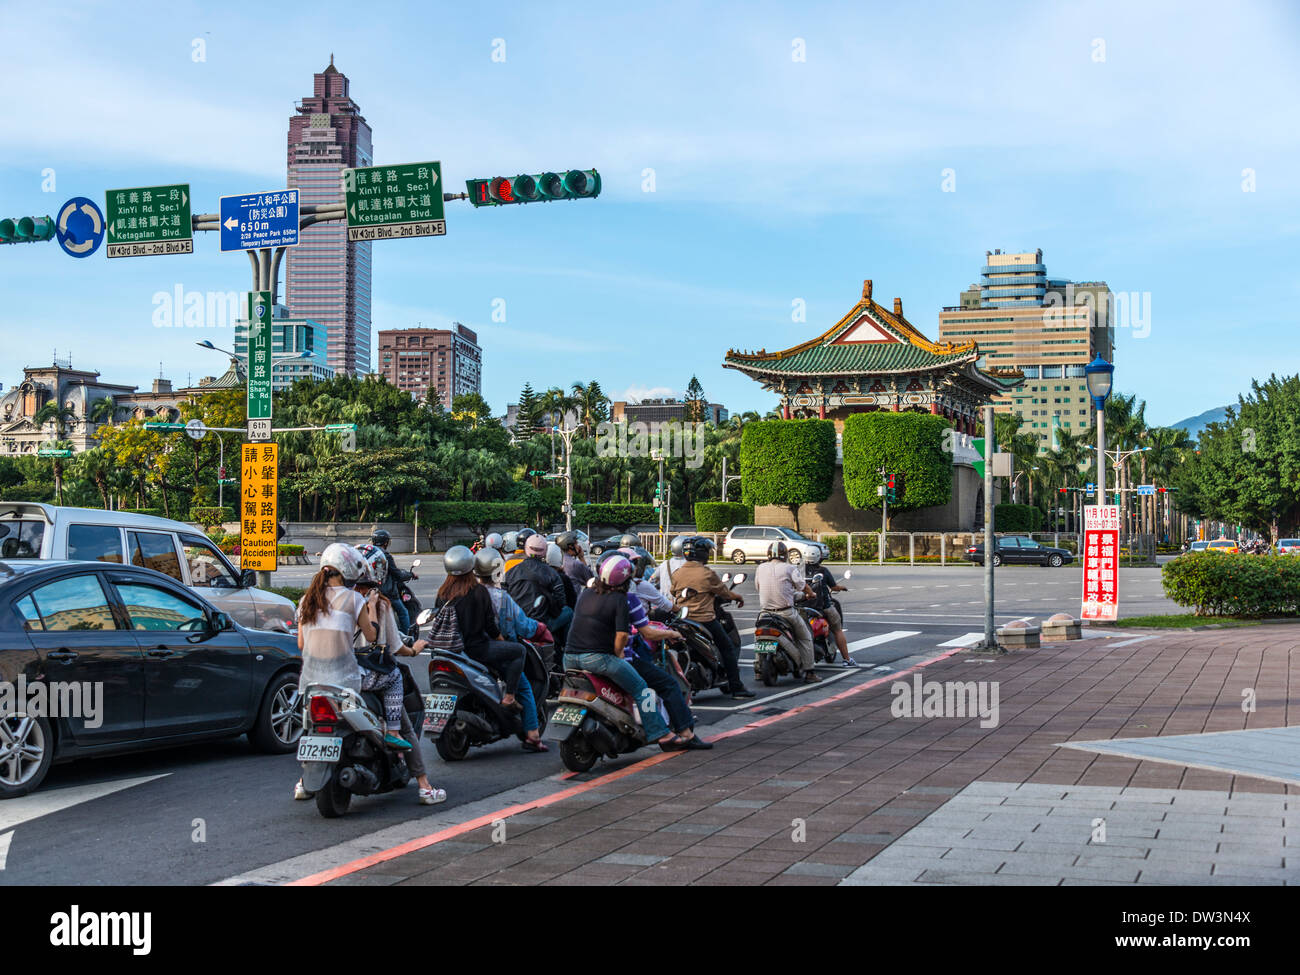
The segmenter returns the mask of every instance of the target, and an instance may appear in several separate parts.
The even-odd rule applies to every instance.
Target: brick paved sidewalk
[[[1142,640],[1088,639],[990,659],[960,652],[917,671],[925,681],[998,682],[1000,722],[984,729],[979,718],[901,718],[891,715],[891,677],[867,690],[835,693],[814,705],[794,705],[786,715],[757,716],[710,751],[651,756],[639,763],[600,767],[559,787],[599,779],[601,769],[625,769],[625,774],[581,787],[558,801],[445,835],[449,837],[311,878],[310,882],[349,884],[575,883],[708,884],[965,883],[1300,883],[1300,857],[1286,853],[1300,844],[1300,785],[1059,747],[1061,743],[1300,725],[1287,706],[1300,690],[1300,627],[1262,626],[1232,630],[1170,634]],[[1244,689],[1254,689],[1256,711],[1242,712]]]

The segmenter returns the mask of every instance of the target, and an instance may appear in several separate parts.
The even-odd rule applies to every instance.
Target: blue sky
[[[985,249],[1043,249],[1049,274],[1150,296],[1150,334],[1118,330],[1116,386],[1147,399],[1149,419],[1167,423],[1234,400],[1254,376],[1296,372],[1300,190],[1297,184],[1300,16],[1287,4],[1006,3],[993,8],[962,4],[717,4],[585,5],[341,4],[280,5],[183,3],[0,5],[5,71],[6,151],[0,161],[2,215],[55,212],[63,200],[125,186],[190,181],[197,211],[215,211],[218,196],[284,187],[287,119],[332,53],[373,131],[377,163],[439,159],[452,189],[467,178],[596,165],[604,180],[599,200],[477,210],[448,203],[446,237],[374,244],[373,315],[376,329],[461,321],[478,331],[484,350],[484,395],[501,412],[527,378],[536,387],[596,379],[614,396],[680,393],[696,372],[710,398],[734,410],[771,408],[774,398],[720,363],[728,347],[785,348],[827,329],[854,303],[867,276],[885,303],[900,295],[908,319],[934,338],[938,311],[977,278]],[[221,371],[225,363],[193,342],[227,335],[151,325],[156,292],[247,289],[247,259],[219,252],[216,234],[199,234],[193,256],[72,260],[51,244],[0,247],[0,381],[7,387],[58,351],[116,381],[146,385],[161,370],[175,381]],[[505,300],[506,322],[492,322],[493,299]],[[791,321],[794,300],[806,302],[807,322]],[[54,169],[55,191],[42,193],[43,170]],[[942,192],[945,169],[954,171],[956,192]]]

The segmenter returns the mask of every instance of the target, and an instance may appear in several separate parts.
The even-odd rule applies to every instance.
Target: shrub
[[[697,502],[694,507],[694,513],[696,530],[703,532],[715,532],[726,531],[737,525],[753,524],[753,510],[742,502]]]
[[[124,513],[128,513],[145,515],[157,517],[164,517],[164,513],[161,508],[151,507],[143,508],[126,508],[118,509]]]
[[[944,451],[945,435],[952,424],[941,416],[911,412],[854,413],[845,420],[842,440],[844,488],[847,500],[857,509],[881,508],[882,500],[876,489],[882,484],[881,469],[903,475],[903,496],[890,506],[891,511],[945,505],[950,501],[952,484],[952,453]]]
[[[1003,503],[994,506],[994,522],[995,530],[1000,533],[1033,532],[1039,529],[1042,519],[1042,512],[1034,506],[1018,504]]]
[[[205,527],[209,527],[236,520],[233,508],[212,506],[210,507],[194,507],[190,509],[190,520]]]
[[[621,531],[626,531],[634,525],[656,522],[658,516],[653,504],[588,504],[575,504],[573,517],[574,525],[610,525]]]
[[[1300,560],[1293,556],[1276,556],[1199,552],[1176,557],[1162,567],[1162,584],[1166,595],[1180,606],[1193,608],[1197,615],[1268,616],[1295,615],[1300,611]]]
[[[19,502],[32,502],[55,503],[55,491],[52,484],[23,483],[6,487],[0,490],[0,500]]]
[[[820,540],[827,545],[829,552],[828,561],[842,561],[846,558],[847,550],[847,537],[844,535],[826,535],[824,534],[820,536]]]
[[[789,508],[798,530],[798,514],[801,504],[824,502],[830,495],[835,469],[835,428],[832,420],[759,420],[746,424],[743,431],[740,453],[740,471],[742,478],[742,501],[749,506],[776,505]]]
[[[525,523],[529,514],[526,504],[505,502],[439,501],[421,503],[418,510],[421,528],[431,532],[453,525],[463,525],[480,532],[487,532],[493,523]]]

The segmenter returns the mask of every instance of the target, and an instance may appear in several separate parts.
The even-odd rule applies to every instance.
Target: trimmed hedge
[[[874,412],[852,414],[845,420],[842,439],[844,488],[847,501],[857,509],[880,509],[883,501],[876,489],[882,484],[880,468],[903,475],[903,496],[890,506],[891,511],[947,505],[951,499],[953,457],[944,450],[945,434],[951,427],[951,422],[940,416],[910,412]]]
[[[502,502],[436,501],[420,503],[418,511],[421,528],[427,531],[436,531],[452,525],[465,525],[478,531],[487,532],[492,524],[510,523],[525,524],[529,519],[528,506],[522,503]]]
[[[741,502],[697,502],[694,507],[696,531],[713,532],[726,531],[735,525],[747,525],[753,523],[753,511],[749,506]]]
[[[742,479],[742,501],[749,506],[774,505],[788,507],[798,527],[798,510],[801,505],[826,501],[831,492],[836,465],[834,423],[828,419],[752,421],[744,426],[739,459]]]
[[[145,508],[124,508],[118,509],[120,512],[145,515],[157,517],[165,517],[163,510],[162,508],[147,507]]]
[[[1162,584],[1166,595],[1180,606],[1191,607],[1200,616],[1293,616],[1300,612],[1300,559],[1293,556],[1276,556],[1199,552],[1179,556],[1162,567]]]
[[[55,503],[55,490],[52,484],[23,483],[4,488],[0,493],[0,500],[16,502],[26,502]]]
[[[1039,530],[1042,522],[1042,512],[1036,507],[1028,505],[1005,503],[994,505],[994,527],[998,533],[1034,532]]]
[[[652,504],[602,504],[586,503],[574,505],[573,521],[575,525],[610,525],[622,531],[626,531],[634,525],[657,522],[658,513]]]
[[[209,507],[194,507],[190,509],[190,520],[205,527],[215,526],[227,522],[232,522],[236,520],[233,509],[229,507],[222,507],[213,506]]]
[[[235,547],[241,542],[239,534],[227,535],[215,543],[221,552],[227,555],[233,555]],[[301,556],[305,554],[304,546],[299,544],[278,544],[277,549],[277,554],[283,556]]]

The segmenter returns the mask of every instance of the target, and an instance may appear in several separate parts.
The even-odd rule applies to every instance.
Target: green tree
[[[597,425],[608,418],[608,398],[603,394],[599,382],[593,380],[586,384],[575,382],[572,387],[574,409],[578,412],[579,422],[584,430],[584,435],[588,437],[592,436]]]
[[[882,500],[876,490],[882,483],[881,470],[903,476],[903,494],[890,507],[890,511],[945,505],[950,501],[952,484],[952,453],[945,449],[950,422],[939,416],[910,412],[873,412],[853,414],[845,420],[842,439],[844,489],[848,502],[856,508],[881,508]]]
[[[696,375],[692,375],[684,396],[685,412],[685,418],[692,422],[704,422],[708,415],[708,403],[704,390]]]
[[[531,436],[539,422],[538,396],[533,390],[531,383],[526,382],[520,393],[514,428],[516,437],[523,438]]]
[[[779,505],[789,509],[798,529],[799,508],[804,504],[824,502],[830,494],[835,466],[835,429],[832,421],[808,419],[751,422],[745,426],[740,451],[740,471],[742,478],[742,500],[750,506]]]

